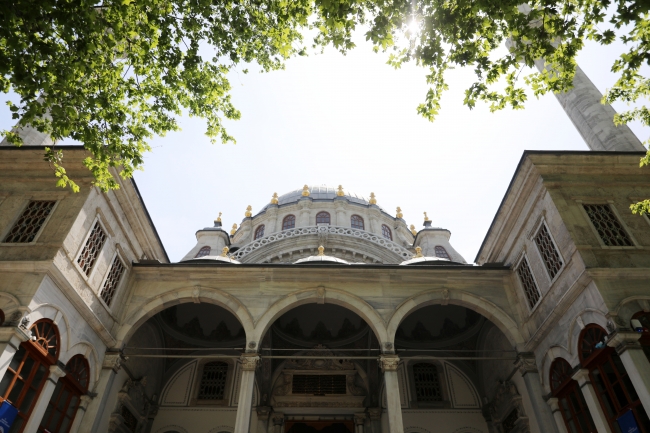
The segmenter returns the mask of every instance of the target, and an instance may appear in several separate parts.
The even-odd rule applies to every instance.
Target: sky
[[[479,104],[473,111],[462,105],[464,91],[472,81],[472,69],[456,69],[448,73],[450,89],[443,98],[440,116],[432,123],[417,115],[416,108],[426,95],[425,71],[410,63],[397,71],[386,64],[387,54],[373,52],[369,44],[358,38],[358,47],[345,56],[333,50],[288,60],[285,70],[268,73],[231,73],[233,103],[243,113],[240,121],[226,121],[227,131],[237,139],[237,144],[209,144],[202,119],[185,117],[180,120],[182,130],[151,141],[152,151],[146,155],[144,171],[136,173],[135,180],[172,263],[179,260],[196,244],[195,231],[212,225],[220,211],[225,229],[242,221],[247,204],[252,206],[254,214],[270,201],[274,191],[281,195],[307,184],[336,186],[366,196],[374,191],[379,205],[392,215],[399,205],[408,224],[421,228],[425,210],[434,225],[451,230],[451,244],[469,262],[473,262],[524,150],[588,150],[582,139],[552,94],[536,99],[531,96],[524,110],[490,113],[487,106]],[[613,84],[616,77],[609,71],[620,47],[588,45],[578,57],[578,63],[602,92]],[[0,111],[0,129],[11,127],[10,113],[3,107]],[[633,131],[644,141],[650,134],[648,128],[632,125]]]

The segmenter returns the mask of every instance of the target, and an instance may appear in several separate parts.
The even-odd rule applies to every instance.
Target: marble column
[[[355,413],[354,416],[355,429],[355,433],[364,433],[364,426],[366,418],[366,413]]]
[[[78,428],[80,432],[91,432],[98,431],[100,421],[102,417],[103,410],[106,405],[106,401],[112,387],[115,377],[121,366],[122,359],[120,353],[115,351],[105,353],[99,379],[93,390],[94,397],[88,403],[79,423],[80,424]]]
[[[282,429],[284,421],[284,415],[283,413],[275,412],[272,417],[273,423],[273,433],[282,433]]]
[[[534,411],[540,431],[547,433],[558,433],[557,425],[549,407],[546,403],[543,398],[544,393],[542,387],[540,377],[536,365],[533,353],[520,353],[518,356],[517,365],[524,381],[529,399]]]
[[[612,334],[607,342],[608,346],[614,347],[620,358],[637,393],[641,402],[647,413],[650,413],[650,363],[644,353],[639,341],[642,334],[630,331],[617,331]]]
[[[588,369],[580,369],[571,377],[577,381],[583,394],[596,428],[599,433],[612,433],[602,406],[599,400],[593,385],[590,380]]]
[[[240,359],[242,372],[241,377],[238,405],[234,433],[249,433],[255,377],[255,371],[260,359],[256,353],[243,354]]]
[[[31,336],[31,332],[19,326],[14,326],[10,327],[0,327],[0,379],[2,379],[15,354],[18,350],[21,343],[29,340]]]
[[[381,421],[382,407],[372,407],[367,409],[368,410],[368,414],[370,418],[371,433],[382,433],[381,428]]]
[[[558,428],[558,433],[568,433],[565,422],[559,407],[559,400],[554,397],[550,397],[547,401],[552,413]]]
[[[396,355],[381,355],[380,362],[384,377],[387,399],[387,405],[388,421],[390,433],[403,433],[404,431],[401,406],[397,371],[400,358]]]
[[[268,424],[271,411],[271,407],[265,406],[259,406],[256,408],[257,416],[257,433],[268,433]]]
[[[80,403],[77,411],[75,415],[74,420],[70,428],[69,433],[76,433],[78,432],[83,418],[88,406],[92,399],[89,395],[82,395],[80,398]]]
[[[50,373],[35,403],[28,420],[23,430],[23,433],[36,433],[38,428],[40,425],[43,417],[57,384],[58,380],[66,374],[64,366],[56,364],[51,366],[50,367]]]

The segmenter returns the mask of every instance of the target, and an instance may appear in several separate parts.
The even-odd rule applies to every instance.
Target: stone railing
[[[345,227],[331,226],[309,226],[304,227],[289,229],[274,233],[260,239],[258,239],[243,246],[231,255],[233,259],[238,260],[255,251],[265,246],[287,239],[305,235],[331,234],[364,240],[383,247],[387,249],[401,257],[405,260],[412,258],[413,254],[412,252],[392,241],[366,231],[362,230]]]

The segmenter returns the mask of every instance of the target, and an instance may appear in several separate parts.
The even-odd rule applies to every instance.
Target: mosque
[[[42,157],[46,139],[33,130],[23,130],[24,147],[0,146],[0,403],[18,410],[14,423],[0,426],[0,431],[15,433],[577,433],[650,433],[650,218],[629,213],[628,203],[650,197],[650,176],[638,167],[644,148],[626,126],[614,128],[612,107],[600,105],[600,93],[579,69],[573,91],[557,97],[592,151],[525,151],[475,259],[462,257],[451,244],[451,233],[425,217],[421,227],[408,226],[399,210],[382,209],[373,193],[366,197],[340,186],[304,186],[282,195],[269,193],[269,201],[247,209],[239,226],[223,227],[220,218],[196,232],[196,245],[177,263],[170,262],[134,181],[117,177],[121,187],[106,194],[91,186],[92,177],[82,163],[87,151],[79,147],[65,147],[68,173],[82,186],[80,193],[55,188],[50,168]]]

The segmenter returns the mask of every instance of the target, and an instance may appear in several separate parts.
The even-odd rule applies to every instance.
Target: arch
[[[641,301],[650,302],[650,296],[644,295],[638,295],[634,296],[628,297],[620,301],[612,311],[611,310],[612,315],[619,316],[623,323],[628,323],[631,318],[632,314],[640,310],[640,308],[625,308],[630,306],[629,304],[637,301]]]
[[[249,311],[236,297],[218,289],[197,286],[178,289],[172,289],[146,300],[144,304],[134,305],[116,335],[116,347],[121,347],[133,334],[141,324],[160,311],[175,305],[192,302],[203,302],[220,306],[234,315],[240,321],[249,342],[254,334],[254,323]]]
[[[358,297],[343,291],[319,287],[314,289],[307,289],[294,292],[275,302],[256,322],[253,341],[259,342],[264,336],[269,327],[284,313],[298,306],[312,303],[325,302],[344,307],[352,311],[361,317],[371,328],[374,332],[376,337],[381,344],[387,341],[387,335],[384,322],[379,314],[370,304]]]
[[[604,313],[596,309],[588,308],[575,315],[570,324],[569,327],[567,342],[567,347],[571,355],[571,359],[579,360],[578,349],[578,342],[581,331],[589,324],[596,324],[606,329],[607,323],[607,318]]]
[[[282,221],[282,230],[292,229],[295,228],[296,223],[296,219],[295,215],[291,214],[285,216]]]
[[[322,211],[317,213],[316,218],[316,224],[331,224],[331,218],[329,213],[325,211]]]
[[[592,359],[597,352],[595,350],[606,348],[605,339],[608,334],[604,328],[596,324],[588,324],[581,332],[578,341],[578,354],[581,364],[584,365],[588,364],[588,361]]]
[[[351,222],[351,226],[354,230],[355,229],[365,230],[365,225],[364,220],[361,216],[354,214],[356,215],[352,215],[350,220]]]
[[[524,340],[519,332],[517,324],[511,317],[500,308],[491,302],[483,298],[464,291],[450,290],[435,290],[420,293],[413,296],[402,302],[395,310],[388,323],[387,330],[388,342],[394,344],[395,335],[400,324],[407,315],[416,310],[430,305],[441,304],[449,304],[462,306],[473,310],[479,313],[492,322],[501,330],[514,347],[523,344]]]
[[[540,376],[542,381],[542,385],[546,394],[551,393],[550,381],[549,381],[551,365],[555,359],[562,358],[567,360],[571,365],[574,357],[571,352],[565,347],[556,345],[549,348],[542,359],[540,369]]]
[[[90,368],[90,382],[89,389],[93,389],[94,385],[99,378],[99,374],[101,371],[101,366],[99,363],[99,356],[94,346],[88,342],[82,341],[77,343],[67,351],[65,355],[60,357],[60,361],[65,364],[73,357],[77,355],[82,355],[88,360]]]
[[[70,342],[69,333],[70,328],[68,319],[64,312],[55,305],[53,304],[45,303],[37,306],[28,314],[32,324],[41,319],[50,319],[58,328],[60,343],[59,341],[60,346],[59,357],[63,356],[69,349]]]
[[[264,236],[265,226],[266,225],[262,224],[255,229],[254,236],[254,240],[256,240],[261,238]]]
[[[392,241],[393,240],[392,233],[391,229],[385,224],[382,224],[382,233],[383,237],[387,239]]]

